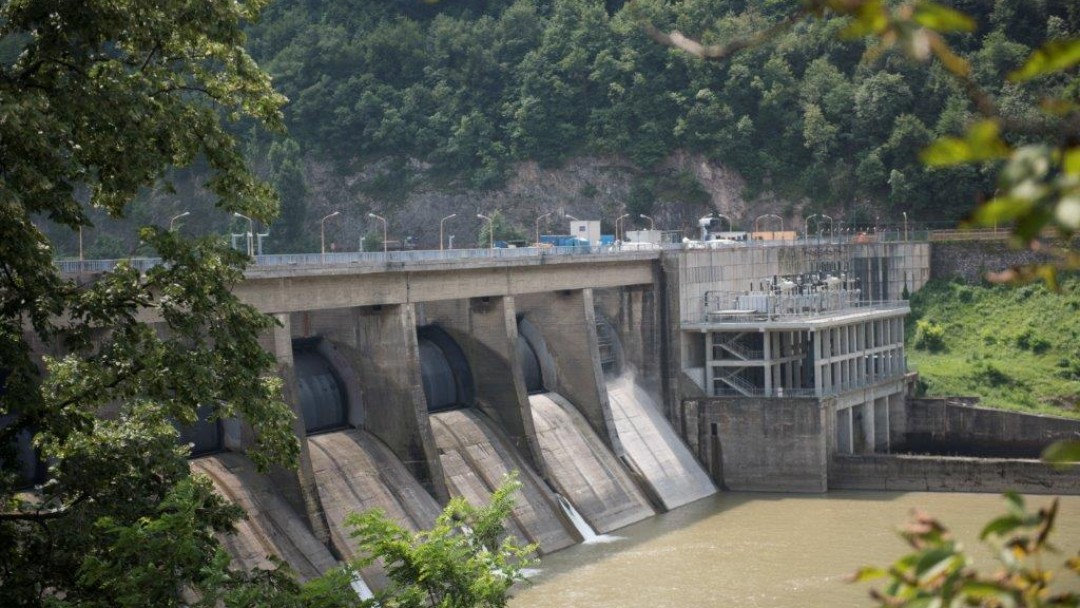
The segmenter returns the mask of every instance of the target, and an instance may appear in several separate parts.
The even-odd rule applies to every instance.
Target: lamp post
[[[439,235],[440,251],[444,250],[444,223],[449,219],[456,217],[456,213],[448,215],[440,220],[440,230]]]
[[[755,218],[754,224],[754,228],[755,232],[759,232],[758,225],[759,221],[764,218],[774,218],[780,221],[780,232],[783,232],[783,218],[777,215],[773,214],[764,214]]]
[[[247,235],[247,252],[249,257],[253,257],[253,219],[238,212],[234,212],[234,217],[248,220],[249,225]]]
[[[653,218],[647,215],[643,214],[639,214],[639,217],[643,219],[647,219],[650,223],[650,231],[655,230],[655,222]]]
[[[806,234],[809,236],[811,232],[810,227],[811,220],[817,217],[821,217],[821,214],[813,214],[807,217],[804,222]],[[818,224],[818,228],[819,226],[818,235],[820,239],[820,220]]]
[[[190,215],[190,211],[186,211],[171,217],[169,225],[169,230],[171,233],[174,229],[175,222],[179,219]]]
[[[904,241],[906,242],[908,239],[908,217],[906,211],[902,212],[904,224]],[[995,227],[995,233],[996,231],[996,225]]]
[[[494,249],[494,231],[493,218],[482,214],[477,214],[477,217],[484,220],[488,222],[489,226],[489,249]]]
[[[733,224],[731,218],[726,215],[718,213],[715,214],[717,218],[722,218],[726,220],[727,220],[728,226],[728,230],[729,232],[733,231]]]
[[[323,217],[320,221],[320,233],[321,255],[321,261],[325,262],[325,221],[335,216],[340,215],[340,211],[335,211]]]
[[[383,236],[384,254],[387,253],[387,220],[383,217],[373,213],[369,213],[368,216],[375,219],[382,221],[383,225]]]
[[[622,220],[630,215],[628,213],[617,217],[615,224],[615,238],[618,240],[625,240],[620,238],[620,224]]]
[[[535,223],[536,227],[535,235],[536,233],[536,246],[539,252],[540,244],[540,221],[544,218],[552,214],[550,212],[539,215],[536,219]]]
[[[78,236],[79,238],[78,242],[79,246],[79,260],[80,262],[84,261],[83,238],[83,228],[80,224],[79,228],[79,232]]]

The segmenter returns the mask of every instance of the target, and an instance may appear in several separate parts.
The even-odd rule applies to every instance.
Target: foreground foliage
[[[243,513],[212,492],[209,480],[191,477],[175,426],[195,423],[200,406],[212,409],[212,418],[244,418],[258,438],[249,455],[259,466],[294,463],[299,447],[291,429],[292,411],[282,400],[272,358],[258,342],[274,321],[236,300],[229,290],[242,276],[245,258],[214,239],[189,240],[158,227],[143,226],[138,238],[165,262],[147,271],[124,264],[91,280],[60,276],[44,227],[74,235],[89,225],[88,208],[113,217],[125,216],[139,191],[158,185],[171,167],[199,164],[221,210],[269,220],[277,206],[273,191],[250,173],[226,122],[243,120],[277,128],[283,101],[243,48],[243,28],[267,3],[263,0],[90,0],[82,2],[22,0],[0,3],[0,448],[0,606],[177,606],[183,589],[206,605],[244,605],[287,588],[285,574],[227,572],[229,560],[214,535],[229,530]]]
[[[490,504],[476,508],[460,497],[453,498],[438,518],[433,529],[412,533],[392,521],[378,510],[348,516],[347,523],[353,527],[352,537],[357,541],[361,557],[350,564],[355,568],[363,568],[381,562],[390,580],[388,587],[377,594],[373,604],[390,608],[495,608],[507,605],[510,586],[525,581],[523,570],[532,563],[530,556],[537,550],[535,545],[521,546],[513,535],[506,534],[505,522],[511,515],[514,503],[511,495],[521,487],[515,475],[505,479],[492,495]]]
[[[876,604],[885,607],[927,607],[980,606],[990,608],[1031,608],[1080,605],[1080,597],[1074,592],[1060,590],[1062,585],[1069,588],[1070,582],[1062,583],[1055,589],[1051,584],[1059,572],[1061,578],[1075,580],[1080,574],[1080,556],[1064,559],[1064,570],[1057,572],[1049,562],[1058,552],[1049,541],[1058,511],[1058,500],[1035,512],[1029,512],[1021,495],[1006,494],[1007,513],[987,523],[980,534],[980,539],[989,545],[1001,566],[993,573],[976,570],[971,558],[943,524],[925,513],[917,513],[900,534],[913,550],[885,568],[870,567],[861,569],[853,578],[857,581],[886,579],[885,587],[870,592]]]

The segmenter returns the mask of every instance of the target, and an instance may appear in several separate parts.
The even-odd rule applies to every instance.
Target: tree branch
[[[0,522],[7,521],[27,521],[37,523],[41,523],[66,516],[71,510],[75,506],[85,501],[89,496],[85,494],[81,494],[70,503],[54,509],[40,509],[33,511],[20,511],[0,512]]]
[[[722,45],[703,45],[695,40],[687,37],[677,30],[667,33],[661,31],[648,22],[643,26],[647,35],[655,41],[663,45],[681,50],[695,56],[712,61],[721,61],[741,50],[758,46],[786,31],[807,16],[807,8],[802,8],[791,13],[784,19],[769,27],[746,38],[739,38]]]

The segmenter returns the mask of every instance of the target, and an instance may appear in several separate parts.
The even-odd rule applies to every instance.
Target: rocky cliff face
[[[661,184],[652,188],[655,199],[650,210],[658,229],[683,231],[686,236],[696,236],[697,219],[713,211],[730,216],[738,227],[749,226],[756,214],[778,212],[791,204],[767,197],[750,202],[742,197],[744,182],[737,173],[697,155],[679,153],[648,173],[617,157],[578,157],[557,168],[545,168],[534,162],[523,162],[511,167],[504,186],[494,190],[474,190],[441,178],[432,167],[416,162],[377,161],[350,173],[318,163],[309,164],[307,177],[310,189],[308,222],[317,233],[319,218],[338,209],[344,217],[327,226],[327,240],[342,250],[356,250],[360,233],[381,234],[381,223],[368,217],[368,211],[387,217],[391,242],[410,237],[418,248],[438,248],[440,219],[453,213],[458,215],[445,223],[445,236],[454,235],[455,248],[474,246],[483,221],[475,216],[501,210],[508,220],[530,236],[535,233],[537,216],[551,213],[540,222],[540,234],[567,234],[566,214],[585,220],[601,220],[605,233],[613,233],[615,218],[635,208],[626,206],[642,183]],[[693,192],[683,196],[679,188],[663,187],[665,182],[691,183]],[[647,227],[646,220],[631,221],[627,228]]]

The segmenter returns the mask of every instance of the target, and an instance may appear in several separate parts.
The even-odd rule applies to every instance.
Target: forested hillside
[[[282,214],[267,245],[274,250],[309,250],[317,245],[319,217],[337,209],[343,214],[326,226],[330,241],[357,245],[360,234],[382,235],[365,217],[370,210],[391,218],[391,239],[414,235],[421,246],[434,246],[440,216],[461,211],[463,217],[501,208],[510,222],[529,232],[537,215],[564,207],[605,221],[605,231],[620,212],[657,214],[666,228],[692,228],[696,214],[713,208],[745,222],[766,211],[797,218],[822,211],[852,225],[899,220],[903,211],[916,221],[956,221],[996,188],[988,172],[966,167],[929,169],[920,164],[916,152],[938,135],[960,133],[973,107],[963,89],[939,67],[914,63],[897,53],[867,56],[867,42],[839,40],[840,21],[806,20],[768,44],[741,52],[726,62],[707,63],[655,43],[643,32],[644,21],[714,43],[760,31],[789,10],[798,0],[441,0],[275,0],[248,32],[250,51],[290,101],[285,111],[290,135],[276,140],[245,134],[249,158],[282,192]],[[978,30],[949,38],[973,64],[976,82],[994,96],[1007,117],[1039,122],[1040,91],[1063,85],[1052,77],[1003,88],[1004,76],[1042,42],[1080,32],[1080,3],[1049,0],[946,0],[977,19]],[[479,221],[457,226],[459,247],[475,242]],[[227,218],[191,219],[193,229],[222,229]]]

